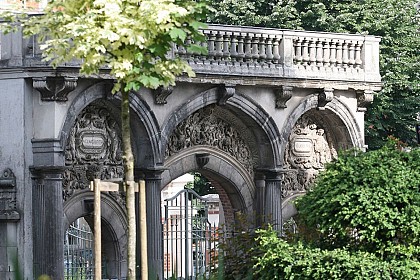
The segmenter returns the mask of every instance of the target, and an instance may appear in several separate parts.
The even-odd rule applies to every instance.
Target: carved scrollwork
[[[299,188],[303,191],[310,185],[319,171],[325,168],[325,164],[337,157],[337,154],[334,142],[328,132],[324,129],[322,125],[314,123],[308,116],[304,116],[299,119],[291,133],[286,149],[285,157],[286,169],[295,169],[297,182],[295,180],[292,173],[285,175],[293,178],[293,179],[288,179],[286,183],[290,183],[292,180],[294,184],[301,185],[293,188]]]
[[[155,99],[155,103],[158,104],[163,105],[167,103],[167,97],[172,94],[173,90],[173,87],[171,86],[165,87],[161,86],[154,90],[153,92]]]
[[[183,149],[195,146],[202,145],[209,146],[220,150],[230,155],[240,162],[242,166],[252,174],[254,165],[251,149],[238,130],[232,125],[214,114],[215,106],[209,106],[192,114],[179,124],[169,138],[165,156],[169,157],[178,153]]]
[[[17,209],[17,201],[16,178],[14,174],[11,169],[7,168],[3,172],[0,176],[0,222],[3,220],[12,221],[16,221],[20,219],[20,215]]]
[[[366,91],[356,91],[357,103],[357,110],[362,112],[367,110],[366,108],[368,104],[372,103],[374,98],[374,94],[373,91],[369,91],[365,90]]]
[[[280,88],[278,88],[274,90],[274,91],[276,98],[275,108],[287,108],[286,102],[292,97],[292,95],[293,87],[289,86],[283,86]]]
[[[68,100],[67,96],[69,92],[75,89],[77,85],[77,78],[71,77],[44,77],[40,78],[33,78],[33,87],[38,90],[41,94],[41,100],[46,101],[59,101],[63,102]]]
[[[321,110],[325,110],[325,108],[326,104],[327,104],[333,100],[334,94],[334,89],[329,88],[325,88],[323,91],[318,94],[318,109]]]
[[[105,106],[94,104],[86,107],[76,120],[75,124],[71,130],[65,150],[65,162],[68,167],[64,173],[63,186],[63,199],[66,200],[78,191],[89,188],[89,182],[95,178],[106,180],[118,178],[122,178],[123,174],[121,142],[119,125],[111,115]],[[118,199],[122,204],[124,200],[119,194]]]

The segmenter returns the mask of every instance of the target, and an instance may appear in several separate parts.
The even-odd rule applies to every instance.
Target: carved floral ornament
[[[85,108],[76,120],[75,124],[71,130],[65,150],[65,163],[68,167],[65,172],[63,183],[63,199],[66,200],[76,192],[88,188],[89,182],[95,178],[105,179],[122,178],[123,176],[122,156],[120,130],[119,125],[110,114],[108,109],[104,105],[96,104],[92,104]],[[113,194],[122,204],[124,200],[117,194]]]
[[[165,155],[166,158],[176,154],[182,150],[188,148],[201,145],[208,146],[215,148],[224,152],[235,158],[250,174],[253,174],[254,162],[252,152],[248,144],[244,139],[243,134],[239,132],[235,126],[225,120],[229,118],[222,118],[217,112],[217,107],[213,106],[209,106],[192,114],[179,124],[169,138]]]
[[[297,192],[304,192],[312,182],[319,171],[325,169],[325,164],[337,157],[337,154],[334,142],[328,132],[324,129],[324,125],[314,122],[309,116],[303,116],[298,120],[293,129],[286,147],[285,159],[286,165],[286,169],[283,174],[283,198]]]

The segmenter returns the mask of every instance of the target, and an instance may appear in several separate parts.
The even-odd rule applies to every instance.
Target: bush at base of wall
[[[324,250],[317,248],[312,248],[305,246],[301,243],[291,244],[277,237],[278,233],[270,229],[268,230],[260,230],[258,233],[256,250],[266,252],[261,256],[255,258],[254,273],[253,279],[297,279],[301,280],[334,279],[388,279],[414,280],[419,278],[420,262],[412,259],[393,260],[387,261],[381,259],[370,253],[364,252],[350,252],[344,249]]]

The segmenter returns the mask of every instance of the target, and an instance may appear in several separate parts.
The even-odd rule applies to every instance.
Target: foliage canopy
[[[206,26],[199,22],[206,17],[207,7],[204,3],[190,0],[185,1],[175,0],[145,0],[141,1],[129,0],[77,0],[73,1],[55,0],[48,3],[43,14],[29,16],[25,15],[18,16],[14,13],[2,14],[6,21],[19,22],[26,36],[37,35],[46,60],[51,62],[52,66],[56,67],[77,59],[81,61],[81,73],[88,75],[96,74],[105,68],[109,69],[111,74],[116,80],[114,91],[118,91],[123,84],[126,90],[137,90],[141,87],[154,88],[163,85],[175,84],[175,76],[185,72],[191,75],[195,75],[186,62],[171,54],[172,44],[186,45],[187,38],[197,42],[204,39],[200,29]],[[204,51],[204,49],[196,45],[186,46],[196,52]]]

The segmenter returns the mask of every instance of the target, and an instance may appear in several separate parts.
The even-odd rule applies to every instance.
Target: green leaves
[[[371,149],[376,149],[384,145],[388,136],[392,135],[411,145],[416,145],[416,139],[413,126],[417,122],[416,115],[420,110],[420,53],[419,49],[420,41],[419,31],[420,21],[419,11],[415,7],[417,0],[366,0],[362,1],[346,0],[335,1],[327,0],[303,0],[277,1],[260,0],[256,1],[246,0],[217,0],[212,2],[215,11],[208,16],[211,23],[232,24],[319,31],[367,34],[381,36],[381,54],[380,67],[383,80],[383,89],[367,112],[366,117],[366,141]]]
[[[89,75],[96,73],[101,69],[108,68],[117,81],[114,91],[123,85],[127,88],[137,90],[141,87],[155,88],[161,85],[175,84],[175,76],[185,73],[189,75],[194,74],[186,62],[170,55],[173,43],[186,47],[198,53],[204,50],[190,42],[200,42],[203,38],[200,28],[206,26],[199,21],[204,18],[207,8],[206,4],[190,0],[183,1],[167,0],[145,0],[141,1],[129,0],[75,0],[70,2],[65,0],[49,1],[44,15],[33,17],[15,15],[7,18],[23,26],[25,36],[37,35],[42,41],[42,47],[45,58],[55,67],[76,59],[81,61],[81,73]]]
[[[330,164],[324,172],[320,174],[313,189],[297,202],[299,216],[306,225],[321,233],[320,244],[326,248],[338,248],[345,247],[351,250],[360,250],[386,257],[395,257],[407,254],[419,258],[420,242],[420,173],[420,149],[414,149],[409,152],[404,152],[395,148],[396,142],[391,141],[381,149],[365,153],[354,151],[344,152],[335,163]]]

